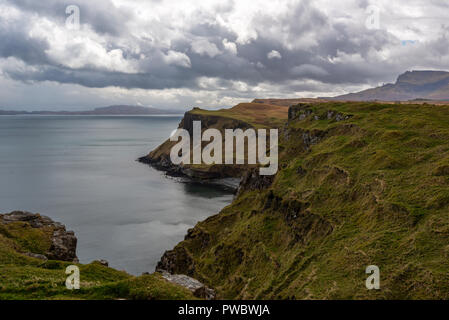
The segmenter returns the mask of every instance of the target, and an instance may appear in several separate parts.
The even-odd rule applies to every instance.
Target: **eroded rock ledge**
[[[20,211],[16,211],[6,214],[0,214],[0,224],[24,223],[28,224],[31,228],[39,229],[48,234],[50,241],[50,245],[46,251],[47,252],[24,252],[25,255],[35,258],[45,260],[49,259],[54,260],[68,261],[77,263],[78,259],[76,255],[76,251],[77,239],[73,231],[67,231],[65,226],[63,224],[54,221],[50,218],[43,215]]]
[[[162,277],[168,281],[186,288],[192,292],[196,297],[205,299],[212,300],[216,298],[216,294],[214,290],[208,287],[197,280],[188,276],[180,274],[171,274],[163,270],[161,270]]]

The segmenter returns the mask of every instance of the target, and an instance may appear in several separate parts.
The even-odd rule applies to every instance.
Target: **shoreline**
[[[243,174],[239,177],[229,176],[221,172],[208,172],[196,170],[192,168],[186,168],[180,165],[174,165],[167,159],[163,159],[155,160],[146,156],[137,158],[136,161],[150,166],[158,171],[164,172],[169,177],[185,179],[184,182],[188,182],[223,186],[231,189],[235,192],[238,190]]]

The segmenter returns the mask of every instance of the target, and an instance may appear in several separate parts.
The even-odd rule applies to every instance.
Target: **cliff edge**
[[[158,269],[189,275],[216,289],[218,298],[229,299],[449,299],[449,214],[449,125],[449,105],[390,104],[359,102],[331,102],[314,104],[302,104],[290,107],[288,121],[281,128],[279,154],[279,172],[271,178],[257,176],[257,172],[247,172],[237,196],[231,204],[218,213],[197,224],[175,248],[166,252],[158,264]],[[368,290],[365,285],[367,277],[366,268],[371,265],[379,266],[381,290]]]
[[[218,129],[224,138],[224,129],[240,129],[245,130],[251,128],[255,129],[262,128],[272,128],[280,126],[287,118],[288,114],[288,108],[284,106],[261,103],[242,103],[230,109],[224,109],[213,111],[196,108],[186,112],[182,120],[179,125],[179,128],[187,130],[192,135],[193,121],[200,121],[203,130],[211,128]],[[190,164],[174,165],[170,159],[170,150],[177,142],[166,140],[165,142],[147,155],[137,159],[141,162],[149,164],[159,170],[165,171],[168,175],[175,176],[183,176],[193,179],[206,180],[228,178],[241,178],[248,169],[252,167],[247,165],[196,165]]]

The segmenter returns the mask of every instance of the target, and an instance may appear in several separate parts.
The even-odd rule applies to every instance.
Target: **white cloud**
[[[237,54],[237,47],[235,43],[230,41],[227,41],[229,40],[225,38],[222,42],[226,50],[235,55]]]
[[[284,97],[299,95],[313,96],[338,94],[375,84],[391,81],[401,72],[412,68],[447,69],[449,58],[449,29],[446,22],[449,5],[442,1],[406,0],[379,0],[374,2],[380,9],[380,30],[369,30],[364,26],[367,18],[366,7],[374,1],[350,1],[338,2],[327,0],[308,1],[304,0],[242,0],[225,3],[221,0],[147,1],[125,0],[77,0],[81,10],[82,29],[76,32],[65,29],[65,12],[57,0],[26,1],[0,0],[0,81],[7,81],[9,90],[17,90],[18,94],[0,94],[0,105],[29,106],[34,102],[43,101],[48,105],[63,105],[62,92],[77,100],[79,106],[96,100],[95,105],[133,102],[172,107],[175,102],[181,106],[199,101],[214,107],[226,103],[253,99],[252,95]],[[402,41],[415,40],[404,46]]]
[[[221,52],[214,43],[212,43],[205,39],[198,39],[200,40],[195,40],[191,45],[191,47],[192,51],[200,55],[206,55],[212,58],[216,56],[221,53]]]
[[[191,68],[191,61],[189,57],[184,53],[171,50],[170,49],[164,57],[165,62],[170,65],[175,65],[187,68]]]
[[[267,58],[270,59],[280,59],[282,58],[281,54],[277,51],[275,50],[270,51],[267,55]]]

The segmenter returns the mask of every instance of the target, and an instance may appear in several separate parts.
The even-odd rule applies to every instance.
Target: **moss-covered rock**
[[[181,286],[166,280],[159,273],[137,277],[128,274],[108,267],[99,261],[87,265],[76,263],[76,239],[74,233],[66,230],[64,226],[42,215],[16,211],[12,213],[0,215],[0,299],[192,299],[196,298],[191,291]],[[67,275],[65,271],[68,266],[74,264],[80,268],[80,290],[70,290],[66,288],[65,283]]]

